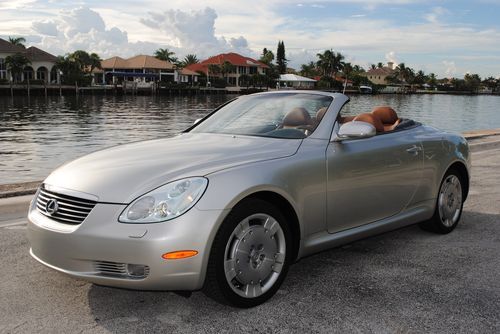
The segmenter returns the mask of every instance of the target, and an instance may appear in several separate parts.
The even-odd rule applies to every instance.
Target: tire
[[[287,273],[292,258],[292,239],[290,230],[282,213],[272,204],[259,199],[247,199],[235,206],[223,222],[216,235],[211,250],[204,287],[205,294],[219,302],[242,308],[249,308],[263,303],[273,296],[279,288]]]
[[[436,202],[436,206],[434,214],[430,220],[420,223],[419,226],[424,230],[442,234],[447,234],[454,230],[458,224],[462,214],[465,195],[461,173],[454,169],[449,169],[441,182]]]

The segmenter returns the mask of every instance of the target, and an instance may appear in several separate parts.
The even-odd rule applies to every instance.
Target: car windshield
[[[227,104],[194,127],[190,132],[199,133],[217,133],[300,139],[309,136],[316,128],[333,99],[333,97],[307,93],[275,93],[273,94],[266,94],[246,96],[241,97]]]

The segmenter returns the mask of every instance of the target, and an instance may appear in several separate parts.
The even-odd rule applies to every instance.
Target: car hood
[[[194,176],[203,176],[222,169],[233,167],[237,165],[289,156],[296,153],[302,141],[298,139],[284,139],[216,134],[199,134],[185,133],[172,138],[143,141],[117,146],[92,153],[65,164],[50,174],[45,183],[56,187],[94,195],[98,197],[99,202],[122,203],[128,203],[141,195],[166,183],[183,177]]]

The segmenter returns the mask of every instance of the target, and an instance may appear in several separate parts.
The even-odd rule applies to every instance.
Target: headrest
[[[308,125],[312,124],[312,120],[311,117],[305,108],[300,107],[296,107],[290,111],[286,114],[283,120],[283,126],[291,126],[291,127],[304,125]]]
[[[316,121],[319,123],[321,121],[325,114],[327,110],[327,107],[323,107],[319,109],[318,110],[316,114]]]
[[[381,120],[380,121],[384,124],[394,124],[399,118],[396,113],[394,109],[388,106],[378,106],[373,109],[371,113]]]
[[[384,131],[384,127],[381,121],[374,114],[370,113],[362,113],[364,114],[357,115],[354,119],[354,121],[361,121],[366,122],[372,124],[375,128],[377,132],[382,132]]]

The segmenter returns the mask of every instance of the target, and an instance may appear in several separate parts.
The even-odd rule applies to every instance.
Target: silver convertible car
[[[240,307],[251,307],[266,301],[279,289],[291,264],[304,256],[375,234],[417,223],[426,229],[441,233],[451,232],[458,223],[469,188],[470,156],[467,141],[463,138],[398,116],[391,107],[378,107],[354,116],[345,115],[342,111],[349,99],[343,94],[308,91],[279,91],[239,97],[222,106],[176,137],[131,143],[98,151],[65,164],[50,174],[39,188],[30,206],[28,231],[32,256],[44,265],[74,277],[103,285],[133,289],[190,291],[202,289],[216,300]]]

